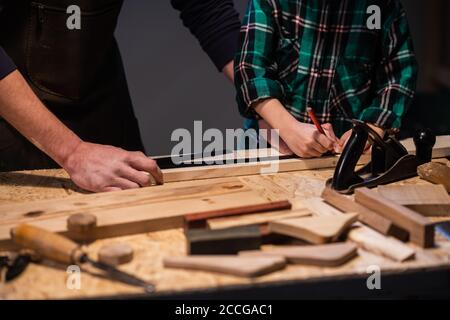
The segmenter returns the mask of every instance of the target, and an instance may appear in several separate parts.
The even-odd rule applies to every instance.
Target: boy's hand
[[[255,111],[268,122],[269,127],[279,129],[280,138],[286,143],[289,150],[301,157],[309,158],[314,157],[319,157],[328,151],[333,151],[338,140],[334,134],[331,124],[323,124],[322,126],[326,134],[324,135],[319,132],[314,125],[302,123],[295,119],[284,107],[278,99],[267,99],[258,102],[254,107]]]
[[[307,124],[296,121],[285,129],[280,131],[280,135],[294,153],[301,157],[307,158],[318,157],[329,151],[334,151],[337,140],[336,136],[334,134],[331,124],[323,124],[322,126],[326,134],[326,135],[321,134],[313,124]]]
[[[342,152],[350,137],[352,133],[352,132],[351,128],[350,130],[346,131],[338,141],[335,151],[337,153],[342,153]],[[370,127],[382,137],[383,137],[384,133],[384,129],[381,128],[371,124],[368,124]],[[368,140],[364,149],[364,153],[366,153],[370,151],[371,147],[371,145]]]

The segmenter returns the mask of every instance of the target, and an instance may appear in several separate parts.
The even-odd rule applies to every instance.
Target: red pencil
[[[315,114],[313,109],[311,107],[307,107],[306,109],[309,116],[312,121],[316,127],[317,129],[320,133],[325,135],[325,133],[322,127]]]

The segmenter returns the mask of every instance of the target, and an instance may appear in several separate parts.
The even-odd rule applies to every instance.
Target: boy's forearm
[[[257,113],[273,128],[280,129],[285,128],[291,124],[297,121],[285,108],[278,99],[266,99],[259,102],[255,104],[254,108]]]
[[[28,85],[23,77],[18,71],[15,71],[0,81],[0,116],[6,120],[35,145],[62,166],[68,157],[77,147],[80,143],[81,139],[56,118],[42,103],[37,97]]]

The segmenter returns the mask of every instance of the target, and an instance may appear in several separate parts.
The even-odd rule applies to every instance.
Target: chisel
[[[15,243],[25,248],[31,249],[45,258],[58,262],[66,264],[82,264],[86,263],[104,271],[113,279],[130,285],[142,287],[149,293],[154,291],[154,285],[149,283],[130,274],[124,272],[111,265],[90,259],[87,254],[83,252],[78,244],[63,236],[53,233],[41,228],[24,224],[22,224],[11,230],[11,237]]]

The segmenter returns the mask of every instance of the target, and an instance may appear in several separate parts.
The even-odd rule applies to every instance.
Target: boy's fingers
[[[328,137],[326,135],[320,134],[316,137],[316,141],[325,149],[324,153],[325,152],[328,150],[333,150],[334,146],[334,142]]]
[[[332,141],[337,142],[339,140],[335,134],[332,125],[330,123],[326,123],[322,125],[322,126],[326,134]]]

